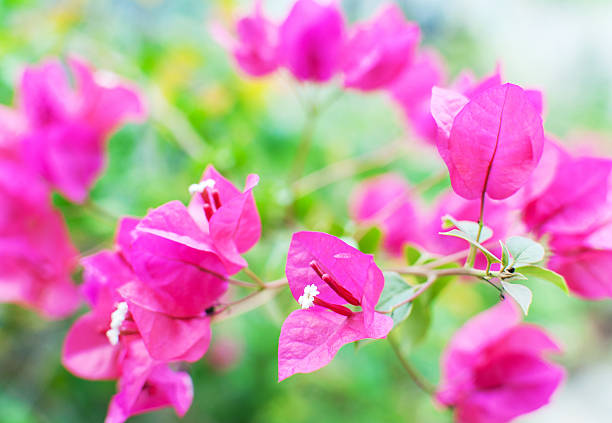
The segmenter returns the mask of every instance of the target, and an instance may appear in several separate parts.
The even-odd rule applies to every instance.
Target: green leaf
[[[519,305],[523,311],[526,316],[532,301],[533,295],[530,289],[524,285],[509,283],[502,281],[501,284],[507,294],[511,296]]]
[[[393,310],[390,316],[393,320],[395,327],[405,320],[410,315],[412,308],[412,302],[404,304],[396,308],[397,305],[404,302],[412,296],[419,287],[409,285],[397,272],[384,272],[385,282],[384,288],[376,308],[380,311],[384,311]]]
[[[545,251],[542,245],[528,238],[519,236],[514,236],[507,239],[506,242],[507,247],[513,259],[511,266],[516,267],[526,264],[531,264],[539,262],[543,260],[545,255]]]
[[[373,253],[377,251],[381,241],[382,237],[382,232],[377,226],[373,226],[359,239],[358,244],[359,250],[367,254]]]
[[[498,258],[481,244],[477,242],[464,232],[457,229],[453,229],[447,232],[441,232],[438,234],[449,236],[457,237],[463,239],[467,241],[472,245],[479,249],[487,258],[488,261],[492,263],[498,263],[502,261]]]
[[[422,254],[416,247],[410,244],[406,244],[404,247],[404,255],[406,259],[408,265],[411,266],[415,264],[421,258]]]
[[[455,227],[459,230],[467,235],[472,241],[483,242],[489,239],[493,236],[493,231],[488,227],[484,225],[480,233],[480,237],[478,238],[479,225],[477,222],[469,221],[460,221],[456,219],[449,215],[445,215],[442,219],[443,219],[443,228],[447,229],[450,228]]]
[[[520,273],[526,277],[528,281],[542,281],[551,283],[558,287],[567,294],[569,294],[569,290],[566,282],[563,276],[551,270],[544,268],[540,266],[532,265],[524,266],[517,269]]]
[[[500,240],[500,244],[502,249],[502,259],[501,261],[502,265],[502,269],[504,269],[508,266],[510,258],[509,252],[508,249],[504,243]]]

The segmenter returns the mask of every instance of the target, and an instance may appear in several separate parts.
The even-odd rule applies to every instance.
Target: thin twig
[[[436,391],[435,386],[425,379],[403,356],[399,345],[391,334],[387,338],[392,349],[395,354],[403,367],[414,382],[422,391],[431,396],[434,396]]]
[[[332,164],[309,174],[296,181],[293,185],[293,189],[296,198],[300,198],[326,186],[347,178],[372,169],[382,167],[387,165],[402,157],[402,153],[404,149],[405,140],[399,140],[388,144],[378,150],[369,152],[360,156],[349,158]]]
[[[257,284],[260,288],[265,288],[265,284],[262,279],[257,276],[254,272],[247,267],[243,269],[244,273]]]
[[[396,309],[404,305],[413,301],[429,289],[438,278],[434,275],[430,275],[425,283],[418,285],[417,291],[411,296],[405,300],[393,306],[391,310],[383,311],[377,311],[381,313],[388,314],[392,313]]]

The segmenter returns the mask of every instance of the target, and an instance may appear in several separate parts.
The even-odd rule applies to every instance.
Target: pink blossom
[[[133,88],[120,83],[115,75],[102,71],[93,71],[84,63],[75,59],[69,59],[68,66],[76,88],[71,87],[70,78],[60,60],[50,60],[37,67],[30,67],[24,71],[19,88],[19,109],[27,121],[27,129],[23,135],[23,158],[52,185],[73,201],[82,202],[87,197],[87,192],[99,174],[104,164],[105,140],[112,131],[126,120],[141,119],[144,115],[143,105],[139,96]]]
[[[344,42],[344,22],[340,11],[335,2],[325,5],[317,0],[297,0],[290,11],[280,28],[279,56],[282,64],[287,67],[298,80],[303,81],[325,82],[335,74],[341,64],[342,51]]]
[[[442,60],[434,50],[424,50],[419,52],[411,65],[404,68],[403,72],[392,84],[389,88],[393,97],[401,106],[406,117],[417,135],[432,143],[436,143],[437,133],[437,125],[431,114],[430,106],[432,86],[441,85],[445,79],[445,68]]]
[[[575,234],[582,233],[594,226],[609,209],[608,199],[609,185],[609,180],[612,169],[612,161],[608,159],[585,157],[573,157],[566,153],[561,153],[554,178],[542,193],[526,205],[523,211],[523,219],[529,229],[541,235],[545,233],[564,234]]]
[[[554,252],[548,263],[548,267],[564,276],[570,290],[575,294],[583,298],[595,300],[605,298],[612,298],[612,282],[605,270],[612,266],[612,221],[609,215],[604,217],[591,228],[582,234],[553,234],[550,240],[550,248]]]
[[[312,232],[298,232],[293,235],[288,254],[286,273],[291,292],[302,308],[291,313],[282,325],[279,343],[279,381],[297,373],[307,373],[315,371],[328,364],[343,345],[365,338],[384,338],[393,326],[391,317],[374,311],[385,282],[382,273],[375,263],[372,256],[364,254],[335,237],[324,233]],[[355,307],[361,307],[361,311],[355,311],[345,306],[347,303]]]
[[[262,6],[263,0],[256,0],[254,13],[240,18],[236,23],[236,31],[237,39],[233,39],[224,28],[218,25],[213,26],[212,31],[214,36],[224,47],[230,51],[240,68],[248,74],[254,77],[259,77],[267,75],[275,71],[279,66],[278,51],[278,27],[263,15]]]
[[[247,176],[244,189],[242,192],[216,170],[213,166],[209,165],[206,169],[200,182],[202,189],[195,189],[188,207],[189,214],[204,233],[209,234],[221,258],[230,274],[236,273],[240,268],[246,266],[246,262],[240,255],[251,249],[258,241],[261,235],[261,222],[254,199],[252,191],[259,181],[259,177],[253,173]]]
[[[404,178],[394,173],[388,173],[364,181],[354,190],[350,202],[350,211],[353,218],[360,223],[367,224],[380,225],[383,232],[383,244],[386,250],[395,255],[401,255],[403,246],[407,243],[421,243],[421,229],[419,225],[420,218],[414,205],[410,187]]]
[[[526,183],[541,158],[544,141],[542,120],[538,111],[525,91],[514,84],[494,85],[484,90],[471,99],[459,93],[434,87],[432,94],[431,112],[438,126],[438,149],[449,170],[452,185],[455,192],[467,199],[479,198],[486,193],[491,199],[504,199],[513,194]]]
[[[51,207],[50,194],[45,184],[22,163],[7,159],[0,158],[0,233],[0,302],[9,302],[22,304],[31,307],[52,318],[64,317],[74,312],[79,302],[78,291],[71,278],[71,274],[77,264],[77,252],[71,243],[67,230],[60,214]]]
[[[193,400],[193,386],[190,376],[185,372],[178,372],[171,369],[167,364],[152,359],[149,355],[141,342],[136,341],[129,344],[122,366],[122,374],[120,379],[118,392],[111,401],[105,423],[123,423],[131,416],[170,406],[174,408],[177,415],[181,418],[188,410]]]
[[[442,404],[454,407],[456,422],[461,423],[504,423],[546,405],[563,379],[564,372],[561,367],[544,359],[544,354],[550,352],[560,352],[559,347],[543,330],[533,325],[520,323],[521,313],[516,304],[509,300],[505,301],[471,319],[455,334],[445,352],[442,360],[443,377],[437,398]]]
[[[368,91],[381,88],[393,82],[412,61],[417,46],[420,40],[420,30],[417,24],[406,21],[400,8],[395,5],[390,5],[382,9],[372,21],[358,24],[354,29],[344,48],[344,62],[342,67],[345,75],[344,86]]]

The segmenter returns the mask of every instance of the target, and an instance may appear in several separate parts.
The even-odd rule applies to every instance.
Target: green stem
[[[483,227],[484,227],[484,217],[485,195],[485,190],[483,190],[480,201],[480,213],[478,223],[479,226],[476,238],[476,242],[479,242]],[[477,252],[477,248],[473,245],[471,245],[470,250],[465,266],[467,268],[473,268],[474,266],[476,256]]]
[[[435,386],[425,379],[408,361],[402,354],[401,350],[399,345],[391,333],[387,338],[392,349],[401,364],[411,378],[414,382],[422,391],[431,396],[434,396],[436,391]]]
[[[316,120],[318,116],[318,109],[316,105],[311,105],[307,111],[306,118],[292,168],[290,174],[290,181],[293,182],[297,180],[302,176],[307,162],[308,154],[312,144]]]

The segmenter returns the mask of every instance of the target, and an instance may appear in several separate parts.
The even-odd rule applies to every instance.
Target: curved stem
[[[425,283],[418,285],[418,290],[411,296],[405,300],[393,306],[391,310],[383,311],[377,311],[381,313],[388,314],[392,313],[396,309],[408,303],[413,301],[429,289],[438,278],[436,276],[430,275]]]
[[[263,288],[265,285],[262,279],[257,276],[254,272],[247,267],[243,269],[244,273],[258,285],[258,286]]]
[[[392,349],[401,364],[411,378],[414,382],[422,391],[431,396],[434,396],[436,391],[435,386],[423,377],[408,361],[402,354],[401,350],[399,345],[392,335],[390,334],[387,338]]]

